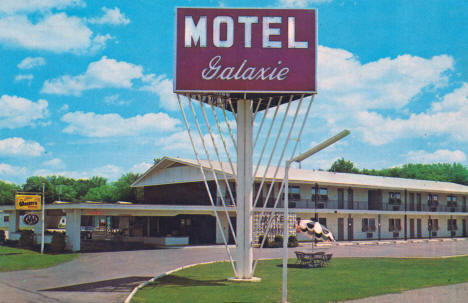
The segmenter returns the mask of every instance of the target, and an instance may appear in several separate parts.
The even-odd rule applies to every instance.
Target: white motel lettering
[[[221,64],[222,56],[216,55],[210,61],[208,67],[202,70],[202,78],[205,80],[219,79],[224,80],[277,80],[285,80],[290,70],[288,67],[279,68],[282,62],[278,61],[275,67],[270,66],[268,67],[259,67],[259,68],[250,66],[246,68],[247,60],[243,60],[240,66],[231,66],[223,67]]]
[[[213,19],[213,33],[212,42],[215,47],[222,48],[228,48],[234,46],[234,28],[235,24],[234,19],[230,16],[218,16]],[[196,25],[193,16],[185,16],[185,29],[184,46],[190,48],[197,45],[202,48],[207,47],[207,16],[201,16]],[[273,24],[280,24],[283,22],[282,17],[268,17],[266,16],[261,18],[262,26],[262,48],[283,48],[282,41],[273,41],[269,38],[273,36],[281,36],[281,29],[270,26]],[[253,24],[259,23],[259,17],[255,16],[239,16],[236,23],[243,24],[244,30],[244,48],[252,48],[252,30]],[[309,41],[296,41],[295,37],[296,21],[296,17],[287,17],[288,30],[287,35],[288,39],[287,48],[309,48]],[[221,33],[221,25],[226,25],[226,37],[222,40]]]

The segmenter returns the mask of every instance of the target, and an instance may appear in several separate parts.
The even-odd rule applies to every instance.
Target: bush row
[[[270,241],[268,237],[265,240],[265,242],[263,246],[265,248],[276,248],[283,247],[283,236],[281,235],[276,235],[273,240],[274,241]],[[298,240],[296,236],[292,235],[288,237],[288,247],[297,247],[298,245]],[[264,235],[260,235],[258,240],[258,244],[262,245],[261,244],[264,238]]]

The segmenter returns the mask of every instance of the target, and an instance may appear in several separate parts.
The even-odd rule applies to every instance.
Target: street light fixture
[[[289,179],[289,171],[290,167],[293,162],[300,162],[340,140],[350,134],[350,130],[343,130],[343,131],[319,144],[303,153],[291,159],[286,161],[285,170],[285,181],[284,196],[285,194],[284,203],[284,209],[283,232],[283,274],[282,297],[282,303],[287,303],[287,270],[288,248],[287,246],[289,233],[288,228],[288,223],[289,199],[288,195]],[[316,200],[315,206],[317,202]]]

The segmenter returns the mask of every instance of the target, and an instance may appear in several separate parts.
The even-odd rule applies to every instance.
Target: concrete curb
[[[214,261],[198,263],[188,265],[180,267],[177,268],[158,275],[154,277],[147,281],[143,282],[134,288],[131,293],[127,296],[123,303],[130,303],[131,300],[134,296],[138,290],[159,279],[163,277],[171,274],[178,271],[192,267],[199,265],[214,264],[212,263],[225,262],[229,260],[223,260],[221,261]]]

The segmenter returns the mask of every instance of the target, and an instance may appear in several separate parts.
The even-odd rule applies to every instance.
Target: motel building
[[[232,243],[226,211],[232,219],[232,223],[235,229],[235,211],[229,195],[226,191],[224,175],[230,183],[234,181],[229,163],[212,162],[221,188],[218,190],[208,161],[201,161],[222,224],[222,230],[218,227],[213,209],[197,161],[167,157],[163,159],[144,173],[132,186],[143,189],[144,201],[137,203],[124,202],[110,203],[71,203],[58,201],[46,206],[46,226],[48,230],[57,228],[66,221],[67,244],[69,249],[78,251],[88,243],[98,240],[115,240],[161,246],[223,243],[222,234]],[[467,203],[468,187],[454,183],[362,175],[290,168],[289,177],[289,199],[290,215],[294,218],[308,219],[317,217],[319,221],[330,229],[338,241],[400,239],[415,239],[467,237],[468,219]],[[255,177],[254,198],[261,189],[253,218],[254,241],[261,234],[259,214],[265,205],[264,212],[278,215],[282,212],[283,199],[278,200],[278,210],[273,208],[284,174],[284,169],[280,167],[275,178],[276,167],[270,167],[267,172],[260,168]],[[9,239],[18,239],[24,212],[15,210],[14,206],[1,205],[0,210],[0,226],[8,230]],[[41,226],[40,222],[33,227],[39,243]],[[266,196],[273,182],[272,196],[267,200]],[[275,234],[283,233],[278,228],[282,223],[273,228]],[[264,174],[266,180],[260,190],[260,184]],[[228,204],[224,208],[221,200]],[[51,240],[46,236],[46,243]]]

